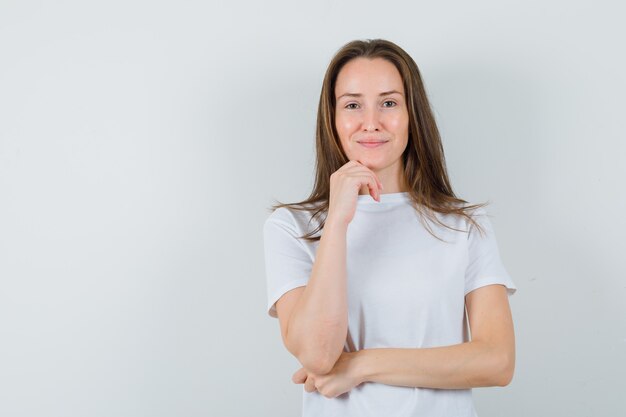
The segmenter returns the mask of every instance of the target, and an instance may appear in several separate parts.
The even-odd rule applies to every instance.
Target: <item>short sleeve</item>
[[[481,287],[492,284],[500,284],[505,285],[509,296],[513,295],[517,289],[512,279],[505,268],[501,260],[495,233],[492,224],[483,208],[476,209],[472,216],[474,220],[480,224],[484,232],[482,235],[471,223],[470,231],[468,235],[468,263],[465,275],[465,295],[474,290]]]
[[[313,259],[306,247],[304,241],[298,238],[301,234],[295,226],[295,221],[290,213],[284,208],[279,208],[264,222],[264,245],[265,265],[267,284],[267,310],[270,317],[278,318],[275,303],[281,296],[290,290],[307,284],[312,269]]]

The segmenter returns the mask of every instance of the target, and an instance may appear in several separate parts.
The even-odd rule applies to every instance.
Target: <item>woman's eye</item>
[[[383,103],[384,108],[385,107],[393,107],[397,105],[394,101],[390,100],[388,100]],[[358,104],[356,103],[350,103],[345,106],[346,109],[356,109],[358,106]],[[388,103],[389,103],[389,105],[385,105]]]

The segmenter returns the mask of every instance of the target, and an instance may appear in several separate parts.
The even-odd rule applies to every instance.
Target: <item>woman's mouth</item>
[[[361,145],[367,148],[376,148],[381,146],[388,142],[386,141],[365,141],[361,142],[357,142]]]

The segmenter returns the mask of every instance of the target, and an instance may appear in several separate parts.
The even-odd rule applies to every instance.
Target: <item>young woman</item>
[[[442,144],[417,65],[405,51],[392,42],[379,39],[349,42],[337,52],[326,71],[319,104],[316,137],[316,180],[310,198],[297,204],[276,204],[264,225],[265,262],[267,278],[268,314],[279,319],[283,343],[303,366],[293,376],[293,382],[303,384],[303,417],[350,416],[447,416],[464,417],[477,416],[470,393],[472,387],[507,386],[513,377],[515,357],[514,329],[508,299],[517,289],[501,261],[494,232],[483,204],[470,205],[453,194],[446,170]]]

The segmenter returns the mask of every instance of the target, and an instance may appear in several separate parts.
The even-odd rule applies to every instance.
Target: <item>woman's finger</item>
[[[305,368],[300,368],[292,377],[292,381],[295,383],[300,384],[304,383],[307,377],[307,372]]]
[[[375,199],[375,200],[380,201],[379,196],[379,192],[380,192],[377,181],[376,180],[373,176],[363,176],[361,185],[365,185],[368,187],[370,195]]]
[[[375,181],[376,185],[376,187],[380,190],[384,189],[383,188],[382,182],[381,182],[376,174],[375,174],[373,170],[362,164],[358,161],[356,161],[358,165],[358,168],[363,169],[364,169],[370,174],[371,174]]]
[[[314,378],[309,376],[306,380],[304,385],[306,393],[307,392],[311,392],[316,391],[315,381]]]

